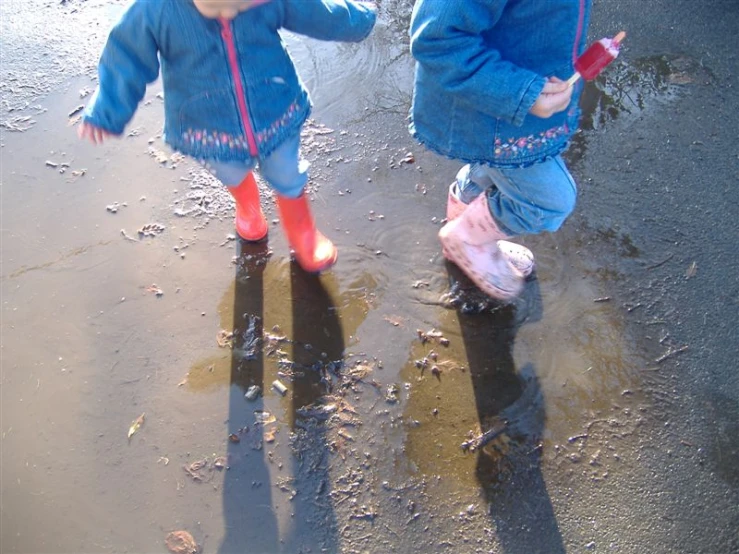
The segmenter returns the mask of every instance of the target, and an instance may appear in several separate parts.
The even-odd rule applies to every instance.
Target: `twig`
[[[683,352],[687,350],[688,346],[687,345],[678,349],[669,351],[660,357],[655,360],[655,363],[660,363],[671,357],[675,355]]]
[[[135,238],[130,236],[126,233],[125,229],[121,229],[121,235],[126,239],[133,242],[140,242],[139,240]]]
[[[674,253],[670,254],[667,258],[662,261],[647,267],[646,269],[649,270],[655,269],[663,265],[668,262],[674,257]]]

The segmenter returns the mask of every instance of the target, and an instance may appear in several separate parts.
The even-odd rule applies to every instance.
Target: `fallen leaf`
[[[227,347],[229,348],[233,348],[233,339],[234,335],[232,331],[228,331],[224,329],[220,329],[217,335],[217,343],[219,347],[223,348]]]
[[[227,463],[227,459],[224,455],[219,457],[215,458],[213,464],[215,468],[220,470],[226,468],[228,468]]]
[[[163,295],[164,294],[163,290],[159,288],[156,284],[152,284],[152,285],[146,288],[147,292],[151,292],[158,296],[158,297]]]
[[[270,443],[274,442],[276,433],[277,431],[276,427],[271,427],[273,428],[265,429],[264,434],[264,438],[265,442]]]
[[[693,261],[686,272],[686,279],[689,279],[696,275],[698,266],[697,262]]]
[[[197,544],[191,534],[186,531],[175,531],[170,533],[169,533],[165,539],[165,543],[168,549],[175,554],[197,554],[198,550]]]
[[[128,432],[128,439],[130,440],[134,433],[136,433],[144,423],[145,413],[142,413],[131,425]]]
[[[413,154],[414,153],[408,152],[405,156],[401,161],[401,163],[413,164],[415,162],[415,158]]]
[[[271,423],[276,422],[276,417],[270,413],[266,411],[260,410],[254,411],[255,418],[257,423],[261,423],[262,425],[266,425]]]

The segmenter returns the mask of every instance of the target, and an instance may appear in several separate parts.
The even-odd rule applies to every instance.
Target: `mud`
[[[286,37],[317,108],[302,137],[303,153],[311,163],[310,199],[321,228],[340,248],[338,266],[320,277],[306,275],[291,262],[269,190],[260,182],[269,228],[269,242],[249,245],[234,236],[232,199],[204,168],[167,150],[161,139],[161,89],[155,82],[125,137],[95,150],[74,137],[74,111],[95,83],[90,73],[106,26],[122,4],[66,1],[14,13],[3,3],[3,35],[23,38],[3,53],[2,204],[2,552],[163,552],[176,546],[208,552],[730,552],[736,547],[737,485],[735,466],[737,397],[730,378],[706,388],[703,407],[688,403],[689,390],[679,376],[702,348],[681,328],[679,286],[702,286],[707,264],[666,239],[647,240],[650,222],[671,217],[658,200],[642,211],[618,195],[611,208],[597,193],[597,187],[618,186],[625,169],[648,181],[671,161],[654,161],[646,129],[695,101],[720,79],[694,55],[625,51],[611,70],[586,88],[584,125],[567,157],[582,188],[581,211],[558,234],[524,238],[537,257],[537,272],[517,302],[503,307],[482,295],[441,256],[436,235],[444,216],[447,186],[459,165],[422,150],[405,131],[413,71],[405,36],[412,3],[382,1],[377,32],[361,45],[337,45]],[[51,41],[23,31],[36,21],[48,22]]]

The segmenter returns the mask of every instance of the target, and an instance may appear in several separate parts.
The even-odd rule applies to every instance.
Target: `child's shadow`
[[[222,554],[253,552],[266,553],[306,551],[336,551],[338,547],[335,519],[330,501],[326,442],[322,426],[310,427],[310,452],[300,451],[300,440],[290,440],[291,431],[300,431],[299,409],[315,401],[326,392],[322,381],[321,360],[341,360],[344,350],[343,337],[336,309],[318,277],[305,273],[293,263],[290,268],[293,330],[292,340],[270,344],[270,340],[277,340],[278,333],[264,332],[264,271],[269,255],[267,244],[241,242],[234,298],[234,327],[228,429],[228,458],[230,467],[224,478],[223,497],[225,536],[218,552]],[[290,429],[277,435],[283,457],[272,456],[276,446],[269,434],[272,424],[258,425],[244,430],[244,422],[254,421],[255,414],[265,409],[262,395],[248,402],[245,397],[251,386],[259,386],[263,394],[278,394],[270,389],[273,377],[265,381],[265,352],[275,348],[288,352],[292,349],[292,358],[282,368],[294,378],[280,378],[288,388],[286,395],[291,401],[287,418]],[[281,505],[289,515],[278,520],[276,504]]]
[[[518,329],[527,323],[541,320],[543,307],[537,279],[528,280],[524,291],[514,304],[501,305],[482,295],[454,265],[448,263],[447,267],[452,283],[452,304],[456,307],[466,352],[482,434],[464,444],[477,456],[476,476],[484,491],[489,515],[496,528],[496,533],[505,554],[563,554],[565,550],[554,512],[541,471],[541,440],[545,419],[545,407],[534,366],[528,363],[517,371],[512,352]]]

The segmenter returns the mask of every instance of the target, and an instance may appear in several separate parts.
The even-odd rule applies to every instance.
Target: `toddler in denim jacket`
[[[557,230],[575,207],[576,185],[561,157],[578,125],[581,82],[572,88],[565,82],[575,71],[574,62],[585,46],[591,0],[512,1],[508,0],[416,0],[411,21],[411,53],[417,61],[410,130],[419,141],[437,153],[466,162],[449,188],[446,223],[439,233],[445,257],[460,267],[480,289],[496,299],[511,300],[522,290],[524,280],[534,269],[534,255],[525,247],[504,239],[515,236]]]
[[[278,31],[284,29],[318,39],[334,41],[362,41],[371,31],[377,18],[373,6],[352,0],[133,0],[110,33],[99,63],[99,86],[85,111],[78,135],[97,144],[109,136],[121,134],[143,98],[147,84],[156,80],[161,69],[164,93],[165,141],[174,149],[203,162],[228,188],[236,201],[236,230],[247,241],[265,240],[268,230],[260,204],[259,191],[252,171],[258,163],[261,174],[276,193],[276,201],[288,242],[299,264],[308,272],[321,272],[335,263],[338,254],[332,242],[316,230],[304,189],[308,180],[306,164],[299,160],[300,129],[308,117],[312,104]]]

